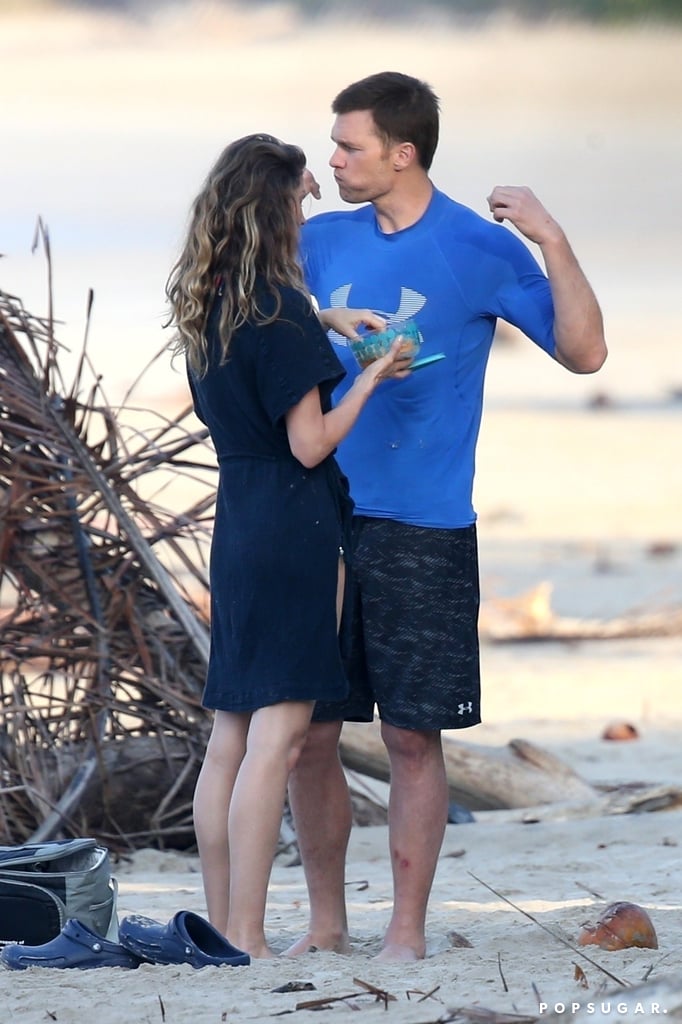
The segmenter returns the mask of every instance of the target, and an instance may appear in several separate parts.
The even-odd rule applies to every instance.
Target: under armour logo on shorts
[[[461,716],[467,713],[472,713],[473,709],[471,700],[466,703],[460,703],[458,706],[458,714]]]

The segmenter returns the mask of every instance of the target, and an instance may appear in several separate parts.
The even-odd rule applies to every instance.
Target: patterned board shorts
[[[381,720],[397,727],[415,730],[461,729],[480,723],[480,680],[478,632],[479,584],[476,525],[460,529],[435,529],[406,525],[393,520],[357,516],[354,521],[354,545],[350,601],[351,613],[350,639],[345,660],[351,694],[344,703],[316,703],[313,721],[372,721],[376,704]]]

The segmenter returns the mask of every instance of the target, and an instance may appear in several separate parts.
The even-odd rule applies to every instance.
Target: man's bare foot
[[[265,946],[255,950],[247,950],[252,960],[257,959],[273,959],[277,958],[278,954],[274,953],[269,947]]]
[[[252,959],[275,959],[279,954],[275,953],[268,945],[265,938],[255,937],[250,939],[245,935],[242,940],[236,941],[231,936],[229,940],[237,949],[247,952]]]
[[[335,952],[341,955],[349,955],[351,951],[350,941],[347,934],[321,935],[316,936],[309,932],[291,945],[283,954],[284,956],[293,957],[308,953],[323,951]]]
[[[424,958],[425,952],[418,952],[412,946],[395,943],[391,943],[385,945],[379,954],[373,958],[375,961],[388,962],[413,962]]]

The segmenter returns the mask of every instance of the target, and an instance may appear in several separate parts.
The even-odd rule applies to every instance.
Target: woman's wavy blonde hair
[[[220,329],[221,365],[226,360],[233,333],[248,320],[266,324],[275,321],[282,307],[278,286],[289,285],[307,294],[297,256],[299,221],[297,194],[306,162],[304,151],[266,134],[248,135],[228,145],[217,160],[193,204],[187,236],[180,255],[169,276],[165,290],[171,309],[165,326],[175,327],[173,355],[184,354],[192,371],[202,377],[208,368],[208,353],[205,332],[207,318],[218,285],[223,289]],[[266,313],[262,308],[261,281],[274,300]],[[255,285],[259,278],[260,305]]]

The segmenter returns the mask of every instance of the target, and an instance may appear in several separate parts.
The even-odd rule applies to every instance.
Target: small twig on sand
[[[406,995],[409,1002],[412,995],[416,995],[420,997],[416,1002],[423,1002],[430,998],[433,998],[440,989],[441,985],[438,985],[428,992],[424,992],[421,990],[411,989],[406,991]]]
[[[590,895],[599,900],[605,901],[607,899],[602,894],[598,893],[589,887],[578,881],[575,882],[575,885],[582,889]]]
[[[380,1001],[384,1003],[384,1007],[387,1008],[388,1001],[396,1001],[396,997],[385,990],[379,988],[358,978],[353,978],[354,983],[360,986],[370,993],[375,995],[377,1001]]]
[[[588,981],[584,971],[580,965],[574,962],[574,978],[581,988],[585,989],[589,987]]]
[[[508,986],[506,982],[502,968],[501,959],[501,955],[498,951],[497,960],[498,970],[503,986],[505,992],[509,992]]]
[[[355,998],[359,995],[356,991],[345,995],[337,996],[321,997],[313,1000],[309,1000],[297,1003],[295,1008],[296,1010],[311,1009],[319,1009],[333,1003],[340,1002]]]
[[[319,1009],[329,1004],[337,1002],[344,1002],[350,999],[353,999],[368,993],[374,995],[377,1002],[382,1002],[387,1010],[388,1001],[396,1001],[396,997],[388,992],[358,978],[353,979],[355,984],[360,986],[364,991],[360,992],[355,992],[341,996],[322,997],[317,999],[304,1001],[296,1004],[296,1010],[307,1009]]]

